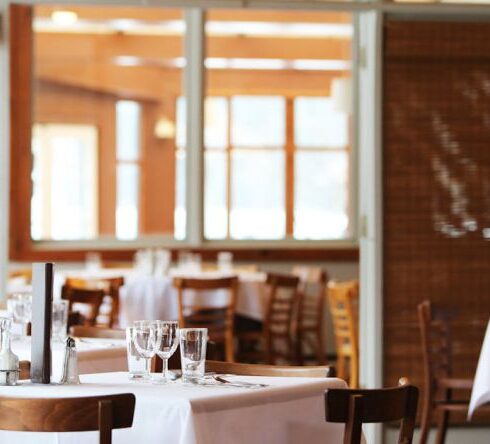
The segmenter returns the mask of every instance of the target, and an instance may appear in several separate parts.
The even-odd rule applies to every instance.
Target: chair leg
[[[426,444],[429,430],[430,426],[432,410],[432,399],[430,393],[426,393],[424,397],[422,408],[420,428],[420,433],[419,444]]]
[[[325,347],[323,335],[321,329],[319,328],[316,333],[317,339],[317,357],[318,365],[324,365],[326,364],[326,360],[325,356],[326,352]]]
[[[298,326],[298,331],[296,336],[295,353],[295,360],[298,366],[299,365],[304,365],[303,352],[303,333],[299,327]]]
[[[446,435],[450,412],[445,410],[441,410],[439,414],[437,427],[436,444],[444,444]]]

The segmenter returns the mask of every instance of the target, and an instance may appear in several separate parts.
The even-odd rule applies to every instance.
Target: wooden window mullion
[[[294,225],[294,154],[295,150],[294,141],[294,98],[288,97],[286,100],[286,143],[285,147],[286,165],[285,197],[286,219],[286,237],[293,237]]]

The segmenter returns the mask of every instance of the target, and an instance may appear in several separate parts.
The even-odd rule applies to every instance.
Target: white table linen
[[[63,397],[101,395],[121,393],[134,393],[136,400],[133,428],[113,431],[114,444],[132,444],[137,442],[147,444],[256,444],[260,443],[317,444],[342,443],[344,424],[326,423],[324,417],[324,390],[331,388],[345,387],[345,381],[333,378],[281,378],[236,376],[235,379],[266,383],[271,387],[256,389],[247,389],[231,387],[184,386],[181,382],[164,386],[128,381],[126,373],[108,373],[95,375],[85,375],[81,377],[83,384],[79,386],[56,386],[24,385],[16,387],[0,387],[0,396],[39,397]],[[55,444],[85,444],[97,442],[94,432],[57,434],[16,432],[0,432],[0,441],[12,444]]]
[[[173,278],[176,274],[169,276],[146,276],[133,274],[125,277],[125,285],[120,288],[120,305],[119,322],[122,327],[131,325],[133,321],[141,319],[161,319],[178,320],[178,307],[177,292],[172,284]],[[239,275],[239,282],[236,309],[236,313],[260,321],[264,319],[267,308],[268,294],[265,284],[265,273],[244,273]],[[197,293],[195,303],[199,303],[200,298],[206,298],[206,304],[219,305],[226,296],[224,291],[211,291]],[[198,273],[196,277],[205,278],[218,276],[213,273]]]
[[[473,385],[468,412],[468,417],[470,420],[475,410],[482,405],[490,402],[490,323],[489,321],[481,350],[478,364]]]
[[[76,341],[76,345],[78,361],[78,369],[80,374],[127,371],[127,362],[126,341],[117,339],[84,338]],[[56,382],[60,380],[62,372],[64,356],[64,344],[60,342],[52,341],[52,381]],[[30,360],[31,356],[31,344],[30,340],[13,340],[11,344],[13,352],[18,355],[20,360]]]

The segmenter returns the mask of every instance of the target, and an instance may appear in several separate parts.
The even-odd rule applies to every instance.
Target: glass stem
[[[146,361],[146,372],[148,376],[150,376],[151,370],[151,358],[147,358]]]
[[[163,364],[162,372],[162,376],[164,380],[164,381],[168,381],[168,358],[162,358]]]

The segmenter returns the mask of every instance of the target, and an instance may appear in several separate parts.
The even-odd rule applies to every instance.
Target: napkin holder
[[[53,283],[54,263],[33,263],[33,269],[32,321],[31,334],[31,367],[30,374],[32,383],[50,384],[51,380],[51,332]]]

